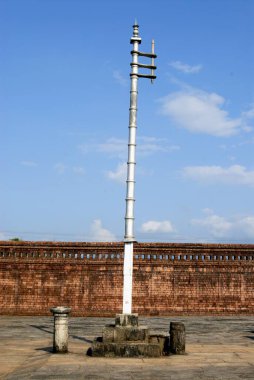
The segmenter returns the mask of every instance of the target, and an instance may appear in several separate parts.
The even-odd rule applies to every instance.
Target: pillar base
[[[97,357],[158,357],[168,355],[169,351],[169,334],[161,334],[151,333],[149,328],[146,326],[140,326],[138,322],[138,314],[117,314],[115,318],[115,324],[107,325],[103,328],[102,336],[95,339],[91,347],[88,351],[89,355]]]

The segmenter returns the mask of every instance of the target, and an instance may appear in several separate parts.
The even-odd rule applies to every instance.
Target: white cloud
[[[7,238],[5,234],[6,233],[0,232],[0,241],[8,240],[7,239]]]
[[[24,160],[25,161],[21,161],[20,163],[22,166],[31,167],[36,167],[38,166],[36,162],[32,161],[28,161]]]
[[[104,153],[112,157],[116,157],[127,160],[127,156],[128,144],[127,140],[112,137],[101,143],[88,143],[80,145],[79,148],[83,153],[95,152]],[[175,151],[181,148],[177,145],[169,144],[167,140],[153,137],[141,136],[142,137],[137,136],[137,154],[144,156],[150,155],[159,152],[170,152]]]
[[[148,221],[142,224],[141,229],[142,232],[147,233],[169,233],[174,232],[174,229],[171,222],[169,221],[158,221],[150,220],[152,221]]]
[[[253,125],[250,125],[252,120],[254,119],[254,104],[252,104],[247,111],[242,112],[241,116],[243,125],[243,129],[247,132],[249,132],[253,130]]]
[[[127,175],[127,164],[125,163],[119,163],[116,170],[114,171],[107,171],[106,173],[106,177],[111,180],[122,183],[125,183]]]
[[[119,70],[114,70],[113,73],[113,77],[116,81],[116,82],[122,86],[126,87],[128,84],[128,80],[123,76]]]
[[[232,227],[232,224],[222,217],[214,214],[210,214],[205,217],[206,218],[200,219],[193,219],[190,224],[197,225],[203,227],[205,227],[214,237],[218,238],[228,236],[230,231]]]
[[[109,154],[112,156],[122,157],[127,155],[127,142],[126,140],[112,137],[108,139],[103,143],[96,144],[95,147],[98,152]]]
[[[248,171],[245,166],[237,165],[233,165],[227,168],[224,168],[220,166],[193,166],[185,167],[182,171],[183,177],[188,178],[201,182],[208,183],[219,183],[224,184],[243,185],[254,186],[254,171]]]
[[[254,104],[252,104],[247,111],[242,112],[242,116],[247,119],[254,119]]]
[[[170,145],[167,140],[168,139],[151,137],[142,136],[137,138],[137,150],[138,154],[144,155],[144,156],[152,154],[159,152],[170,152],[175,151],[180,149],[181,148],[177,145]]]
[[[202,228],[215,238],[226,238],[231,240],[244,239],[254,239],[254,216],[245,216],[226,218],[225,217],[216,215],[212,210],[208,209],[204,209],[203,211],[205,215],[202,219],[192,219],[191,222],[192,225],[201,227]]]
[[[215,93],[211,93],[191,88],[187,88],[182,91],[173,93],[161,100],[162,105],[161,112],[170,117],[177,125],[194,133],[203,133],[215,136],[224,137],[234,135],[244,128],[241,118],[230,118],[228,112],[222,108],[226,100],[221,96]]]
[[[174,62],[170,62],[170,66],[177,70],[187,74],[191,74],[200,72],[203,67],[201,64],[196,65],[192,66],[188,64],[184,63],[183,63],[180,61],[172,61]]]
[[[85,171],[83,167],[78,166],[74,166],[72,169],[74,173],[80,175],[84,175],[85,173]]]
[[[80,175],[84,175],[85,173],[85,169],[83,167],[79,166],[72,166],[66,165],[60,162],[54,165],[54,170],[60,175],[62,175],[66,173],[67,170],[70,174],[71,170],[74,174]]]
[[[104,241],[102,242],[111,241],[115,241],[116,239],[115,235],[108,230],[104,228],[103,229],[102,223],[100,219],[95,219],[97,220],[94,220],[91,226],[91,239],[93,239],[95,241]]]
[[[54,167],[55,171],[59,174],[63,174],[65,173],[67,168],[68,168],[68,166],[60,162],[54,165]]]
[[[93,141],[79,145],[79,150],[80,148],[81,152],[86,154],[90,152],[93,152],[104,153],[113,157],[125,158],[127,155],[127,140],[126,140],[113,137],[106,139],[106,141],[104,142],[94,143]]]
[[[254,239],[254,216],[247,216],[243,218],[242,218],[237,221],[236,226],[238,228],[249,238],[250,238]]]

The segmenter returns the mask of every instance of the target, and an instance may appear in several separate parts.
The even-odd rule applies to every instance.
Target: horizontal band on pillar
[[[132,74],[131,72],[130,76],[132,77],[134,75],[138,76],[140,78],[144,78],[154,79],[158,78],[154,75],[139,74]]]
[[[132,36],[130,40],[130,43],[133,44],[134,42],[138,42],[140,45],[142,40],[141,37],[136,36]]]
[[[157,58],[157,55],[153,53],[147,53],[133,50],[132,49],[131,54],[139,54],[137,55],[146,57],[150,58]]]
[[[140,68],[145,68],[155,70],[158,68],[154,65],[148,65],[139,63],[137,64],[132,62],[131,64],[130,62],[130,66],[138,66]]]
[[[134,236],[132,237],[124,236],[124,242],[126,243],[130,242],[128,243],[131,243],[134,242],[132,243],[136,242],[137,242],[137,241]]]

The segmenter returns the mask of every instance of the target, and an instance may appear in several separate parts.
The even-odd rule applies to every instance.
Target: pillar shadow
[[[31,325],[29,326],[40,330],[49,334],[52,334],[53,336],[53,331],[51,330],[46,329],[49,327],[42,325]]]
[[[243,337],[253,340],[254,340],[254,336],[254,330],[249,330],[248,332],[252,334],[253,334],[253,335],[247,335]]]
[[[93,341],[88,339],[84,337],[80,337],[76,335],[70,335],[70,337],[74,338],[72,339],[77,339],[83,341],[87,343],[92,343]]]
[[[39,351],[43,351],[49,353],[53,353],[53,347],[40,347],[42,348],[37,348],[34,350]]]

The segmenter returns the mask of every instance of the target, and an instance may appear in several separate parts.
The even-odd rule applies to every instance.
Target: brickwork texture
[[[72,307],[72,316],[112,316],[122,312],[123,260],[124,243],[67,243],[45,242],[14,242],[2,241],[0,245],[0,315],[50,315],[49,308],[60,305]],[[148,316],[219,314],[254,314],[254,245],[234,244],[186,244],[164,243],[134,243],[133,300],[133,312]]]

